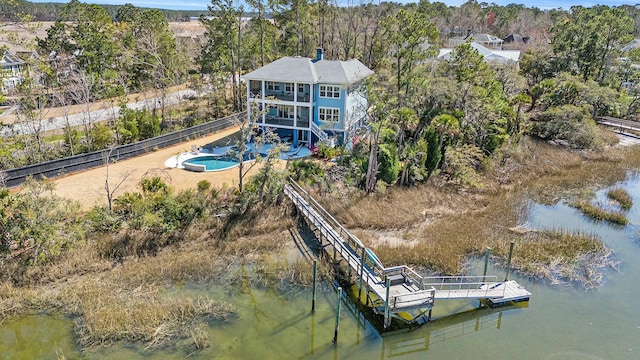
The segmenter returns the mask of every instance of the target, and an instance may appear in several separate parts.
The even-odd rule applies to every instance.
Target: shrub
[[[320,178],[325,176],[325,171],[316,163],[311,161],[305,160],[297,160],[291,163],[290,168],[291,175],[294,180],[298,182],[306,184],[310,183],[314,183]]]
[[[579,107],[572,105],[565,105],[557,107],[552,107],[536,116],[531,129],[531,133],[543,139],[564,142],[569,146],[574,148],[585,149],[594,148],[598,142],[597,130],[595,122],[591,117],[586,107]]]
[[[322,143],[318,146],[317,151],[317,156],[321,158],[328,159],[332,159],[340,155],[340,149],[338,148],[333,148],[326,144]]]
[[[484,153],[477,146],[468,144],[457,147],[447,147],[445,154],[445,171],[448,175],[448,180],[455,183],[465,186],[479,187],[482,185],[480,176],[477,172],[484,158]]]
[[[394,144],[382,144],[379,146],[378,161],[379,179],[389,184],[393,184],[397,181],[399,174],[402,168],[402,165],[399,160],[397,148]]]

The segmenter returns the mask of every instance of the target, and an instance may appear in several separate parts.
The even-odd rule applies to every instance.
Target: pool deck
[[[188,152],[178,154],[167,159],[164,164],[168,168],[175,168],[184,169],[183,163],[187,160],[198,157],[209,156],[224,156],[235,146],[223,146],[225,147],[203,148],[198,148]],[[285,160],[292,160],[307,157],[311,155],[311,150],[306,147],[298,147],[281,153],[280,159]],[[275,146],[271,144],[266,144],[258,149],[258,152],[262,154],[266,154]],[[247,152],[255,152],[255,147],[253,143],[249,143],[247,146]]]

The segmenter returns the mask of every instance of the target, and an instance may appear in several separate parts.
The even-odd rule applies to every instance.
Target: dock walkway
[[[347,264],[349,273],[353,271],[358,278],[359,299],[364,291],[367,297],[367,304],[372,303],[374,312],[384,315],[384,328],[390,326],[391,318],[407,319],[407,314],[411,314],[410,321],[414,321],[430,312],[436,300],[457,299],[487,299],[490,304],[499,305],[514,301],[527,301],[531,294],[515,281],[498,282],[496,276],[423,277],[406,265],[385,268],[372,251],[365,247],[359,239],[350,233],[302,188],[292,179],[284,187],[284,193],[292,200],[299,212],[318,233],[321,242],[326,251],[331,254],[327,247],[333,248],[333,260],[337,262],[339,258]]]

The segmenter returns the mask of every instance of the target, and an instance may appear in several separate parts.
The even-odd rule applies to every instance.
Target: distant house
[[[282,139],[289,139],[295,147],[302,144],[310,146],[320,140],[325,140],[332,137],[339,143],[347,143],[357,128],[365,122],[367,103],[366,92],[363,85],[363,80],[374,73],[356,59],[345,61],[323,59],[323,49],[318,49],[316,58],[296,57],[284,57],[241,77],[246,81],[248,96],[248,114],[258,112],[257,125],[263,128],[272,128]]]
[[[468,29],[466,36],[456,37],[449,39],[449,47],[453,48],[463,43],[471,41],[471,39],[477,43],[485,47],[490,48],[497,49],[501,49],[504,41],[497,37],[489,34],[483,33],[475,33]]]
[[[640,39],[633,39],[632,41],[627,44],[623,47],[621,49],[622,52],[626,53],[634,49],[640,48]]]
[[[0,77],[2,81],[0,84],[0,89],[3,94],[11,93],[23,80],[23,72],[25,67],[25,63],[19,56],[8,50],[5,50],[2,54],[2,58],[0,58]]]
[[[473,48],[481,54],[486,62],[491,64],[500,65],[517,64],[519,60],[521,52],[518,50],[497,50],[489,49],[481,45],[474,41],[470,43],[471,47]],[[454,49],[452,48],[441,48],[437,60],[443,61],[451,59],[451,54]]]
[[[522,36],[518,34],[511,34],[509,35],[503,39],[503,43],[502,48],[505,49],[516,49],[521,50],[525,48],[528,43],[530,38],[526,36]]]

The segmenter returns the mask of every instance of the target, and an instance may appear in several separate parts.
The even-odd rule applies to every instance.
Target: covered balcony
[[[311,92],[309,84],[303,84],[276,82],[265,81],[264,83],[258,80],[250,80],[249,85],[249,98],[261,98],[277,100],[285,101],[310,102],[311,100]],[[263,91],[263,84],[264,86],[264,94]]]
[[[297,112],[294,113],[294,107],[289,105],[276,105],[268,108],[268,110],[265,114],[264,123],[270,125],[303,128],[308,128],[310,124],[309,121],[309,108],[305,107],[297,107]]]

